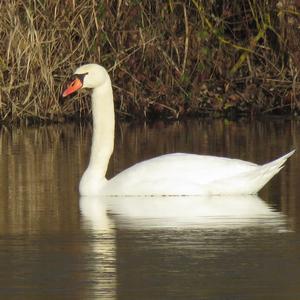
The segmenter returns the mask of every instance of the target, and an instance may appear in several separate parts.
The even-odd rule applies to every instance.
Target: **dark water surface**
[[[103,198],[80,198],[77,189],[79,179],[87,164],[91,134],[91,126],[70,124],[35,128],[0,129],[0,299],[206,299],[213,300],[300,299],[300,121],[263,120],[231,122],[222,120],[193,121],[166,124],[161,122],[150,125],[117,123],[116,145],[109,169],[110,177],[136,162],[161,154],[172,152],[186,152],[224,156],[262,163],[273,159],[295,148],[299,151],[288,161],[287,165],[261,192],[259,196],[200,198],[195,197]]]

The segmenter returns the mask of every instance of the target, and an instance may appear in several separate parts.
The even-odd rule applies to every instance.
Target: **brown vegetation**
[[[116,109],[119,115],[149,117],[161,115],[175,117],[187,114],[217,113],[232,111],[251,113],[275,112],[280,113],[298,113],[300,92],[299,83],[300,49],[299,28],[300,8],[297,1],[287,0],[201,1],[197,0],[181,1],[132,0],[100,1],[93,0],[81,1],[42,1],[10,0],[0,2],[0,32],[1,36],[0,59],[0,117],[2,121],[13,121],[23,119],[33,119],[56,120],[77,115],[84,116],[90,112],[89,103],[80,97],[69,101],[62,106],[58,105],[61,86],[76,66],[89,62],[98,62],[108,68],[113,79]]]

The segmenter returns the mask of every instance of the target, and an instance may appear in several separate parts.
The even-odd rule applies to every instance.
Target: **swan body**
[[[262,166],[241,160],[210,156],[180,153],[169,154],[160,156],[137,164],[123,171],[107,182],[103,188],[101,194],[112,195],[214,195],[230,195],[255,194],[279,171],[286,160],[294,152],[291,152],[277,160]]]
[[[79,187],[80,194],[86,196],[107,195],[112,196],[125,195],[237,195],[256,194],[283,166],[286,160],[293,154],[295,150],[267,164],[259,165],[242,160],[211,156],[180,153],[167,154],[138,163],[108,180],[105,177],[110,157],[113,151],[114,141],[114,128],[115,124],[112,87],[109,75],[103,67],[97,64],[89,64],[79,67],[74,73],[72,82],[63,94],[63,98],[81,88],[93,88],[92,99],[93,125],[93,134],[91,152],[89,164],[81,179]]]

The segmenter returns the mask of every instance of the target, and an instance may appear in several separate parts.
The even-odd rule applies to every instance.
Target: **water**
[[[300,208],[299,191],[300,157],[298,152],[289,161],[287,165],[257,196],[217,198],[203,199],[195,197],[104,198],[98,199],[79,197],[77,187],[79,179],[87,164],[91,133],[90,125],[69,124],[34,128],[0,129],[0,299],[198,299],[217,300],[300,299]],[[263,163],[283,154],[294,148],[300,149],[300,121],[263,120],[231,122],[220,120],[187,121],[169,124],[158,122],[150,125],[117,123],[116,145],[108,173],[110,177],[136,162],[161,154],[175,151],[217,155],[239,158],[259,163]]]

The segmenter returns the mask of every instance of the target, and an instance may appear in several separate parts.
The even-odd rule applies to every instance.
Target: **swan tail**
[[[288,153],[284,155],[283,156],[276,159],[275,160],[265,164],[260,167],[263,167],[269,169],[274,169],[272,168],[278,169],[278,173],[280,170],[284,165],[284,164],[288,158],[294,154],[296,150],[293,150]]]
[[[233,176],[219,182],[214,182],[215,192],[218,193],[218,187],[220,187],[220,190],[226,186],[227,190],[226,194],[255,194],[267,184],[284,166],[284,164],[288,158],[294,154],[295,150],[294,150],[275,160],[270,162],[263,165],[259,165],[251,171],[245,172],[241,174]]]
[[[295,152],[295,150],[293,150],[283,156],[275,160],[265,164],[261,166],[260,167],[261,180],[260,183],[257,188],[257,192],[283,168],[285,163],[289,157],[293,155]]]

